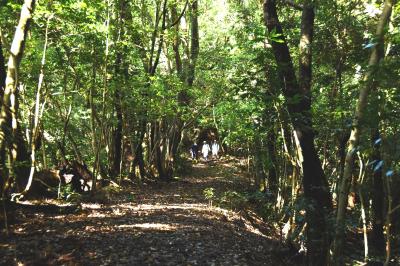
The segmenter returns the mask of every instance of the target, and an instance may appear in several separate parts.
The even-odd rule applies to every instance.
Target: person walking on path
[[[190,149],[191,156],[192,160],[197,160],[198,156],[198,146],[196,142],[194,142]]]
[[[206,161],[208,161],[208,155],[210,151],[210,147],[208,143],[205,140],[203,143],[202,149],[202,153],[203,157],[205,160]]]
[[[212,152],[212,157],[216,159],[218,159],[218,155],[219,149],[220,148],[219,145],[215,139],[212,144],[211,150]]]

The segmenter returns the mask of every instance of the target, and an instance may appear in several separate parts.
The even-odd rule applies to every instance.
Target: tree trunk
[[[46,54],[48,42],[48,32],[50,20],[50,16],[46,21],[45,39],[42,58],[37,90],[36,93],[34,120],[32,131],[31,141],[31,166],[28,180],[26,186],[21,194],[26,194],[29,190],[32,184],[33,179],[36,168],[36,150],[40,148],[36,145],[37,141],[36,140],[39,134],[40,120],[41,115],[40,112],[40,98],[42,86],[44,79],[44,71],[46,59]],[[18,181],[18,175],[17,178]]]
[[[179,26],[180,19],[178,20],[178,16],[175,5],[174,4],[171,8],[171,17],[172,21],[178,21],[176,24],[174,28],[175,32],[175,37],[174,37],[172,45],[174,53],[176,71],[180,80],[184,81],[183,75],[182,62],[179,49],[181,41],[180,42],[179,28],[180,24]]]
[[[155,162],[158,173],[160,179],[165,180],[169,180],[170,177],[167,175],[168,169],[166,169],[166,160],[167,158],[165,156],[166,152],[165,151],[167,144],[164,137],[163,137],[161,133],[163,130],[163,121],[158,121],[154,123],[155,146]]]
[[[198,1],[194,0],[191,5],[190,8],[191,33],[191,39],[190,58],[190,62],[188,68],[187,84],[190,88],[192,86],[195,78],[195,69],[198,56],[199,52],[199,36],[198,15]]]
[[[380,138],[380,134],[377,128],[373,134],[372,139],[373,151],[371,160],[375,162],[372,166],[373,172],[371,173],[372,177],[372,187],[371,194],[372,204],[371,208],[372,212],[372,220],[371,243],[372,253],[377,256],[384,256],[385,252],[385,239],[383,225],[384,227],[384,196],[384,187],[382,173],[382,166],[375,170],[376,167],[381,160],[380,144],[378,143]]]
[[[96,81],[96,75],[97,71],[96,70],[97,66],[96,53],[96,46],[93,41],[93,54],[92,77],[92,85],[89,90],[88,95],[89,106],[91,111],[90,120],[90,126],[92,138],[91,141],[92,151],[94,155],[94,160],[92,168],[93,176],[92,182],[91,193],[94,193],[96,190],[96,183],[97,175],[99,171],[99,161],[100,145],[100,141],[97,136],[96,131],[96,123],[95,125],[96,117],[96,112],[94,102],[94,93],[97,86]],[[101,123],[98,124],[101,125]]]
[[[273,196],[273,199],[277,200],[278,190],[278,185],[279,187],[276,165],[277,167],[276,150],[275,144],[276,142],[276,138],[275,133],[273,128],[271,128],[267,135],[267,145],[269,162],[268,165],[268,182],[269,188]]]
[[[1,108],[0,121],[0,155],[4,155],[7,146],[12,154],[12,160],[15,160],[21,163],[21,167],[17,167],[16,172],[19,179],[27,179],[29,172],[29,157],[17,119],[18,109],[18,69],[21,61],[30,24],[32,18],[32,14],[35,6],[35,0],[25,0],[21,10],[21,13],[18,25],[16,29],[10,52],[5,83]],[[4,162],[1,162],[2,164],[0,168],[6,169]],[[5,175],[3,178],[6,179]]]
[[[3,53],[3,45],[1,39],[0,37],[0,107],[2,102],[5,88],[5,84],[7,73],[6,74],[5,59]],[[0,28],[0,35],[2,34]]]
[[[260,136],[258,132],[256,132],[254,138],[254,148],[253,146],[254,152],[254,157],[255,177],[255,190],[258,191],[265,191],[266,187],[266,176],[264,170],[263,163],[262,148],[262,144]]]
[[[343,132],[339,133],[338,140],[339,148],[338,146],[339,165],[339,176],[338,181],[339,183],[341,179],[342,180],[344,173],[345,162],[346,152],[346,146],[348,141],[350,137],[350,131],[346,129]],[[336,186],[335,192],[337,196],[338,194],[337,184]]]
[[[307,239],[308,261],[309,265],[326,265],[328,256],[328,250],[330,242],[327,221],[327,216],[332,208],[331,196],[326,178],[322,169],[321,163],[314,145],[314,134],[312,126],[311,109],[311,46],[313,34],[314,12],[314,8],[310,1],[304,1],[303,8],[301,28],[299,74],[299,84],[297,81],[291,57],[276,10],[276,4],[275,0],[264,0],[264,15],[265,23],[270,33],[274,33],[281,34],[283,42],[271,42],[272,47],[278,67],[279,76],[282,77],[283,91],[286,101],[293,126],[298,138],[301,150],[300,152],[302,159],[304,195],[307,201],[306,215],[307,227]]]
[[[122,54],[117,52],[117,58],[115,64],[115,72],[118,84],[116,84],[114,95],[114,106],[117,120],[117,124],[113,134],[114,153],[112,165],[111,170],[113,177],[119,176],[121,170],[120,168],[122,156],[121,154],[122,144],[123,116],[122,112],[121,93],[121,86],[122,82],[118,80],[120,77],[120,66],[122,62]]]
[[[135,149],[134,163],[133,163],[136,167],[136,164],[139,168],[140,179],[142,179],[146,176],[145,167],[143,153],[143,141],[145,136],[146,128],[146,123],[143,118],[143,120],[139,122],[140,127],[140,131],[139,129],[140,134],[138,140],[137,145]]]
[[[4,94],[6,77],[7,73],[6,74],[5,59],[3,53],[3,49],[1,39],[0,37],[0,107],[1,109]],[[6,166],[6,153],[4,144],[3,142],[0,148],[0,177],[1,175],[0,182],[0,193],[3,192],[4,183],[5,181],[5,177],[8,176],[7,170],[5,166]],[[2,34],[0,31],[0,35]]]
[[[384,57],[384,38],[385,28],[389,21],[395,0],[386,0],[384,6],[380,19],[378,23],[374,41],[377,43],[372,49],[372,52],[369,61],[367,73],[365,75],[363,85],[360,91],[359,98],[357,104],[353,121],[353,125],[350,136],[345,162],[343,178],[340,183],[338,199],[338,205],[336,221],[335,240],[333,250],[333,258],[335,265],[343,265],[343,253],[345,237],[345,222],[346,210],[350,185],[352,178],[355,156],[356,152],[359,147],[360,138],[362,126],[364,119],[365,110],[367,105],[368,96],[371,90],[377,86],[374,76],[379,62]]]

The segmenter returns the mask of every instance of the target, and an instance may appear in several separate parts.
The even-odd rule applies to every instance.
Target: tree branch
[[[181,19],[185,13],[186,9],[187,9],[188,3],[189,1],[187,0],[184,7],[182,11],[178,17],[172,24],[167,26],[167,28],[171,28],[179,23]]]

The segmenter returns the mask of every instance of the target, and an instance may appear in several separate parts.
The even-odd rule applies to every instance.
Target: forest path
[[[203,194],[205,188],[214,188],[217,195],[232,189],[243,192],[249,184],[234,163],[227,161],[214,162],[193,164],[185,176],[168,183],[160,182],[144,184],[140,189],[136,187],[113,194],[112,200],[106,204],[84,203],[80,213],[67,215],[38,213],[26,213],[11,229],[12,237],[0,239],[0,265],[7,265],[91,265],[284,265],[274,251],[277,246],[276,241],[257,230],[262,227],[262,222],[256,218],[251,221],[247,220],[237,213],[220,208],[210,207]],[[253,227],[257,222],[260,226]]]

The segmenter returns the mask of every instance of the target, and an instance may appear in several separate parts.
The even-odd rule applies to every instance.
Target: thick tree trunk
[[[327,221],[327,216],[332,208],[331,198],[327,181],[322,169],[321,163],[314,145],[314,133],[312,128],[311,109],[311,95],[310,91],[311,81],[311,46],[313,34],[314,12],[314,7],[309,1],[305,1],[303,8],[300,47],[299,78],[300,82],[298,83],[296,77],[292,61],[286,41],[284,37],[282,28],[280,24],[276,10],[276,2],[273,0],[264,0],[264,15],[265,23],[270,33],[282,34],[283,42],[271,42],[272,47],[278,67],[278,70],[282,78],[283,90],[286,100],[290,116],[300,144],[303,173],[303,182],[304,194],[307,201],[306,216],[307,224],[307,238],[308,260],[309,265],[325,265],[327,262],[329,246],[330,242]]]
[[[16,29],[10,52],[4,89],[0,117],[0,155],[4,155],[6,147],[10,149],[12,160],[21,163],[21,167],[17,167],[16,172],[18,179],[26,179],[29,174],[29,156],[22,135],[21,130],[18,124],[17,116],[18,112],[18,69],[21,61],[32,16],[36,1],[32,0],[25,0],[21,10],[21,13],[18,25]],[[1,168],[6,169],[4,162],[2,162]],[[3,176],[2,178],[7,178]]]
[[[350,184],[352,177],[354,165],[355,155],[359,146],[362,124],[364,121],[364,115],[367,104],[369,94],[372,88],[376,88],[377,85],[373,78],[379,62],[384,57],[384,38],[385,28],[389,21],[395,0],[386,0],[384,6],[380,19],[378,23],[375,38],[376,45],[372,48],[372,52],[369,61],[367,73],[365,75],[363,85],[360,91],[359,98],[357,104],[348,146],[345,163],[343,178],[340,182],[336,222],[335,239],[333,251],[333,257],[335,265],[343,265],[343,253],[345,238],[345,220]]]

